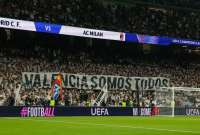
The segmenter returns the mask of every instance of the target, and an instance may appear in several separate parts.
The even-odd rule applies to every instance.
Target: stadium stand
[[[153,48],[156,53],[145,54],[144,48],[140,47],[131,48],[130,46],[126,47],[120,47],[115,43],[116,47],[112,45],[113,43],[109,41],[102,42],[88,39],[84,40],[77,38],[69,37],[69,41],[67,47],[63,49],[63,47],[57,48],[50,46],[44,48],[43,44],[52,45],[66,45],[64,38],[53,35],[45,35],[0,29],[1,45],[5,47],[0,47],[0,105],[26,105],[28,106],[49,105],[48,89],[34,88],[28,91],[23,85],[20,92],[21,97],[20,102],[15,103],[15,89],[21,82],[22,77],[21,72],[64,72],[71,73],[94,74],[149,77],[156,76],[161,76],[170,78],[171,82],[170,86],[199,87],[200,82],[199,61],[194,53],[186,51],[182,48],[170,48],[161,48],[157,47]],[[68,0],[68,3],[64,0],[49,0],[47,5],[43,0],[5,0],[0,0],[0,16],[27,20],[48,22],[76,26],[121,31],[126,31],[145,34],[169,36],[196,39],[200,39],[200,15],[198,10],[186,9],[182,10],[181,2],[174,3],[176,7],[172,6],[171,2],[167,3],[162,1],[157,4],[158,1],[155,1],[149,5],[147,1],[139,2],[135,1],[130,4],[119,2],[111,3],[108,1],[88,0],[83,2],[83,0]],[[98,94],[98,91],[86,91],[74,89],[65,89],[63,102],[58,103],[58,105],[73,106],[90,106]],[[122,102],[126,102],[127,106],[136,106],[137,102],[136,93],[128,91],[111,91],[109,95],[107,102],[102,104],[105,106],[122,106]],[[140,100],[140,106],[148,107],[154,101],[154,92],[146,92]],[[190,106],[199,106],[199,96],[197,93],[195,99],[189,101]],[[184,106],[182,99],[178,99],[177,104]],[[190,7],[192,8],[196,6],[191,4]],[[13,46],[8,48],[6,44]],[[17,44],[17,47],[12,47]],[[75,44],[74,40],[77,40]]]
[[[200,134],[200,58],[200,0],[0,0],[0,135],[62,135],[66,134],[73,135],[151,135],[183,135]]]
[[[39,45],[40,46],[33,45],[29,42],[29,49],[22,45],[13,48],[5,47],[0,49],[0,73],[1,105],[48,105],[49,100],[48,95],[49,89],[39,88],[35,87],[27,90],[23,85],[20,92],[21,98],[20,103],[15,103],[15,95],[14,91],[18,84],[20,84],[22,79],[22,72],[56,72],[88,74],[116,75],[127,76],[154,77],[159,76],[171,78],[171,86],[176,86],[199,87],[200,82],[199,65],[197,64],[198,60],[195,61],[195,54],[186,53],[183,48],[180,54],[175,54],[177,51],[169,56],[170,52],[160,55],[166,51],[165,47],[163,51],[158,50],[159,54],[154,53],[146,54],[138,49],[131,55],[132,51],[127,55],[128,51],[132,46],[128,45],[125,49],[121,46],[99,45],[95,44],[94,46],[87,45],[88,42],[79,45],[70,45],[63,48],[51,48]],[[89,106],[93,103],[99,92],[94,90],[93,91],[89,91],[73,89],[64,89],[64,101],[57,105],[74,106]],[[107,102],[102,105],[107,106],[121,106],[122,102],[126,102],[127,106],[133,106],[137,104],[136,93],[131,91],[111,91]],[[154,92],[146,92],[141,98],[140,105],[147,107],[153,102]],[[195,106],[195,102],[192,100],[189,106]],[[123,48],[120,54],[117,52]],[[198,93],[196,99],[199,100],[199,96]],[[191,62],[187,64],[187,60]]]

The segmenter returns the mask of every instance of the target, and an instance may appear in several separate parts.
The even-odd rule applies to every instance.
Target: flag
[[[52,88],[51,89],[51,93],[52,97],[54,100],[58,100],[59,98],[60,97],[63,101],[63,94],[62,96],[63,91],[62,86],[62,78],[61,74],[58,74],[56,78],[53,82]]]

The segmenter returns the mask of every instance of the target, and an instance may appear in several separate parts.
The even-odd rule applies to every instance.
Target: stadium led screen
[[[0,17],[0,27],[2,28],[6,28],[13,29],[30,31],[39,32],[49,33],[65,35],[75,36],[93,38],[109,40],[113,40],[127,42],[131,42],[143,44],[150,44],[166,46],[173,45],[177,45],[196,46],[200,46],[200,41],[196,41],[192,40],[175,38],[168,37],[154,36],[138,34],[134,33],[118,32],[101,30],[85,28],[68,26],[61,25],[57,24],[53,24],[40,22],[36,22],[20,20],[5,18]]]

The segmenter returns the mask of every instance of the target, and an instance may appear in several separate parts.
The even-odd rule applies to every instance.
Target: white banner
[[[35,27],[34,22],[29,21],[25,21],[13,19],[5,18],[0,17],[0,27],[5,28],[14,29],[23,30],[32,31],[36,31]]]
[[[63,26],[61,29],[60,34],[67,35],[75,36],[86,37],[92,38],[105,39],[110,40],[125,41],[125,34],[121,32],[122,33],[118,32],[107,31],[101,30],[92,29],[84,28],[75,27],[67,26]]]
[[[63,78],[63,87],[66,88],[73,88],[90,90],[91,89],[96,89],[98,90],[102,89],[106,84],[107,86],[108,90],[155,90],[156,88],[163,87],[169,87],[170,82],[170,78],[158,77],[128,77],[120,76],[100,75],[89,75],[73,74],[61,73]],[[44,88],[50,88],[53,81],[57,75],[57,73],[40,73],[26,72],[22,72],[22,77],[24,85],[28,87],[29,88],[35,87]]]
[[[4,18],[0,17],[0,27],[5,28],[21,30],[33,31],[38,32],[50,33],[66,35],[75,36],[85,37],[101,39],[114,40],[121,41],[125,41],[125,33],[120,32],[116,32],[101,30],[92,29],[76,27],[59,25],[55,24],[45,23],[41,22],[37,22],[18,20],[14,19]]]

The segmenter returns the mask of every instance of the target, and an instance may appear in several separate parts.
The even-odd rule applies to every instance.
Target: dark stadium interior
[[[22,77],[21,72],[59,72],[79,74],[110,75],[128,76],[153,77],[160,76],[170,78],[171,82],[170,86],[183,87],[200,87],[200,70],[199,47],[193,47],[175,46],[166,47],[151,45],[145,45],[95,39],[66,36],[51,34],[37,33],[0,28],[0,105],[37,106],[48,105],[49,100],[48,95],[48,89],[35,88],[27,89],[22,86],[20,93],[21,97],[20,101],[16,103],[14,89],[21,83]],[[166,36],[189,39],[200,40],[200,2],[193,4],[195,0],[182,0],[189,3],[187,6],[183,5],[181,0],[170,0],[166,2],[166,0],[134,0],[127,2],[123,2],[119,0],[66,0],[48,0],[48,4],[43,0],[0,0],[0,16],[24,20],[48,22],[60,24],[106,30],[130,32],[152,35]],[[65,106],[91,106],[91,104],[97,96],[99,92],[95,90],[89,91],[74,89],[64,89],[64,101],[58,103],[58,105]],[[125,102],[130,107],[138,105],[135,91],[116,91],[109,92],[109,96],[107,102],[102,104],[104,106],[121,106],[121,102]],[[177,97],[177,106],[184,106],[200,107],[200,92],[197,92],[185,98]],[[150,107],[155,97],[153,90],[149,92],[144,92],[139,104],[142,107]]]

